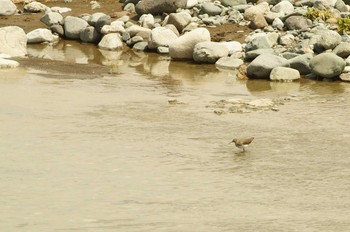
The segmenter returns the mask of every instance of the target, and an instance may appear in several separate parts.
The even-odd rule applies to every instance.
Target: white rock
[[[10,0],[0,0],[0,16],[2,15],[6,16],[7,15],[12,15],[16,12],[17,8],[15,4]]]
[[[4,53],[13,57],[19,56],[17,57],[25,56],[27,53],[26,46],[27,48],[27,38],[25,33],[23,29],[19,27],[15,26],[6,26],[8,27],[4,27],[0,28],[0,53]]]
[[[0,58],[0,69],[13,68],[15,68],[19,66],[19,63],[16,61],[5,59]]]
[[[27,43],[37,43],[48,42],[52,42],[58,39],[56,35],[56,38],[51,32],[51,31],[45,28],[38,28],[40,29],[36,29],[28,33],[27,34]]]
[[[171,29],[163,27],[158,27],[153,29],[152,30],[149,39],[148,44],[148,48],[151,49],[156,49],[159,47],[168,47],[170,43],[171,43],[177,39],[178,37]]]
[[[63,22],[63,17],[60,13],[56,12],[51,12],[46,14],[42,17],[41,17],[40,21],[44,23],[46,25],[50,27],[51,25],[58,24],[62,24]]]
[[[119,34],[115,33],[111,33],[104,36],[103,37],[98,45],[99,48],[107,50],[114,50],[119,49],[123,47],[123,44]]]
[[[24,6],[24,10],[27,12],[31,12],[35,13],[40,12],[45,12],[48,8],[47,6],[39,2],[36,2],[34,1],[29,3]]]
[[[227,47],[222,43],[216,42],[200,42],[195,45],[193,53],[193,60],[199,63],[214,63],[219,59],[223,57],[227,57],[229,53],[229,51]]]
[[[153,15],[151,14],[144,14],[140,17],[139,21],[142,27],[152,29],[154,26],[155,21]]]
[[[117,33],[120,33],[125,32],[125,28],[123,26],[115,25],[104,25],[101,29],[101,34]]]
[[[243,51],[242,50],[242,44],[240,42],[234,41],[231,41],[227,42],[223,42],[221,43],[227,47],[229,51],[229,55],[231,55],[235,53]]]
[[[178,38],[173,42],[169,45],[169,54],[171,58],[178,59],[192,59],[193,57],[193,50],[196,44],[200,42],[210,42],[211,39],[210,34],[208,30],[204,28],[198,28],[186,33]]]
[[[282,36],[279,39],[279,43],[282,45],[288,46],[292,44],[294,42],[295,38],[292,34],[286,34]]]
[[[51,7],[51,11],[54,12],[60,13],[61,14],[66,13],[72,11],[72,10],[71,8],[63,7]]]
[[[134,36],[138,33],[141,32],[146,32],[150,33],[151,31],[151,29],[142,27],[137,25],[133,25],[129,27],[126,30],[126,32],[128,32],[132,38]]]
[[[300,79],[300,74],[298,70],[286,67],[276,67],[274,68],[273,68],[270,74],[270,80],[283,81],[291,81],[295,80]]]
[[[196,5],[198,4],[198,0],[187,0],[186,8],[188,8],[186,9],[192,8]]]

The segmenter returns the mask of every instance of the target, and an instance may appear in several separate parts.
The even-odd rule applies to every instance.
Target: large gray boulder
[[[93,26],[88,26],[83,30],[81,31],[80,36],[80,40],[84,42],[91,43],[98,43],[101,39],[102,36],[101,35]]]
[[[229,55],[231,55],[235,53],[243,51],[242,50],[242,44],[240,42],[236,41],[231,41],[227,42],[223,42],[221,43],[227,47],[229,51]]]
[[[270,80],[275,81],[283,81],[287,82],[295,80],[300,79],[300,76],[299,71],[291,68],[285,67],[276,67],[272,69],[270,75]]]
[[[344,69],[346,65],[346,63],[342,58],[338,56],[333,53],[323,53],[314,57],[310,62],[310,66],[312,73],[316,74],[318,76],[325,78],[332,78],[336,77],[340,75]]]
[[[329,49],[333,49],[338,45],[341,43],[341,37],[338,32],[333,31],[328,29],[317,29],[317,28],[310,31],[315,33],[315,34],[311,39],[311,43],[315,44],[314,45],[314,50],[320,53],[324,51]]]
[[[262,54],[256,58],[248,65],[247,70],[247,74],[249,78],[264,79],[269,79],[270,74],[272,69],[276,67],[283,67],[288,66],[287,61],[288,60],[284,58],[276,55],[268,54]]]
[[[25,33],[23,29],[19,27],[15,26],[6,26],[8,27],[4,27],[0,28],[0,53],[3,53],[8,55],[12,57],[22,57],[26,55],[27,53],[27,38]]]
[[[223,57],[227,57],[229,53],[229,51],[227,47],[223,44],[218,42],[200,42],[195,45],[193,52],[193,58],[195,62],[202,63],[214,63],[219,59]]]
[[[103,37],[99,43],[98,46],[100,49],[109,50],[115,50],[120,49],[123,47],[123,43],[121,39],[119,34],[117,33],[112,33],[104,36]]]
[[[88,25],[95,26],[96,23],[100,17],[107,16],[105,13],[99,12],[95,12],[97,13],[92,13],[94,14],[90,15],[87,21],[90,24]]]
[[[14,15],[12,14],[16,13],[17,9],[16,5],[10,0],[0,0],[0,16]]]
[[[178,38],[178,37],[171,29],[163,27],[156,27],[158,28],[154,28],[151,32],[148,43],[148,48],[152,50],[155,49],[157,49],[159,47],[169,47],[169,43],[170,44]]]
[[[141,0],[125,0],[123,3],[124,7],[125,6],[130,3],[137,5],[136,4]]]
[[[104,25],[101,29],[100,33],[103,34],[116,33],[120,33],[120,34],[124,32],[125,32],[125,28],[121,25],[116,23],[109,25]]]
[[[41,43],[46,42],[51,43],[58,39],[58,37],[53,35],[51,31],[45,28],[40,28],[36,29],[27,33],[27,43]]]
[[[173,42],[169,45],[169,54],[171,58],[178,59],[193,59],[193,50],[196,44],[200,42],[210,42],[211,39],[209,31],[205,28],[198,28],[186,33],[178,38]]]
[[[95,29],[100,33],[103,26],[106,25],[110,25],[111,23],[111,17],[108,15],[104,15],[106,16],[99,17],[96,22],[95,25]]]
[[[84,20],[80,18],[72,16],[67,16],[64,21],[64,26],[65,36],[69,39],[80,39],[80,34],[89,24]]]
[[[336,46],[333,50],[333,54],[334,53],[339,56],[343,58],[346,58],[350,56],[350,42],[341,42],[340,44]]]
[[[175,11],[179,8],[185,8],[187,3],[187,0],[142,0],[137,3],[136,7],[136,11],[138,15],[147,14],[151,14],[156,15],[154,14],[170,13],[177,12]]]
[[[64,37],[64,29],[62,25],[58,24],[52,24],[54,25],[50,26],[50,31],[51,29],[52,33],[58,34],[59,36]]]
[[[63,17],[60,13],[54,12],[48,12],[50,13],[46,13],[43,17],[41,17],[40,21],[42,22],[49,27],[55,24],[63,24]]]
[[[312,21],[308,19],[303,16],[297,15],[293,15],[289,17],[284,21],[284,23],[285,27],[289,30],[300,30],[304,31],[308,29],[312,24]]]
[[[289,66],[294,69],[298,70],[300,74],[305,75],[310,73],[311,71],[310,66],[310,62],[313,57],[313,55],[309,53],[305,53],[307,54],[300,55],[295,57],[288,60]]]

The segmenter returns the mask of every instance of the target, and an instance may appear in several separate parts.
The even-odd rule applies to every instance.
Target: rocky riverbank
[[[350,37],[346,34],[350,27],[349,2],[340,0],[334,1],[317,0],[313,1],[284,1],[264,0],[257,2],[242,0],[222,0],[218,1],[200,0],[141,0],[128,0],[117,3],[110,0],[98,2],[77,1],[45,2],[26,1],[25,3],[15,4],[9,0],[0,0],[1,5],[0,14],[0,68],[16,68],[22,63],[10,59],[14,57],[25,57],[27,53],[27,44],[40,43],[54,44],[61,39],[67,39],[96,44],[102,50],[118,51],[127,47],[137,52],[152,52],[169,55],[172,60],[192,60],[197,63],[206,64],[215,64],[218,69],[238,69],[238,78],[263,79],[277,81],[297,81],[301,76],[320,80],[321,79],[350,81]]]

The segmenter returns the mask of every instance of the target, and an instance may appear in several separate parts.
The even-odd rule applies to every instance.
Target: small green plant
[[[306,13],[306,17],[312,20],[313,21],[317,19],[321,19],[321,20],[325,21],[332,17],[333,15],[331,11],[327,9],[326,9],[308,8]]]
[[[349,34],[347,33],[350,32],[350,18],[348,17],[344,18],[337,19],[339,20],[337,22],[338,28],[339,33],[345,34]]]

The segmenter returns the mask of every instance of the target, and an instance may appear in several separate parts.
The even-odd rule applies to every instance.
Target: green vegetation
[[[333,13],[329,10],[328,9],[324,9],[308,8],[306,13],[306,17],[312,20],[313,22],[316,19],[320,19],[324,21],[325,21],[330,18],[333,17]]]
[[[350,32],[350,18],[348,17],[344,18],[340,18],[337,22],[338,28],[339,33],[346,34],[349,32]]]

